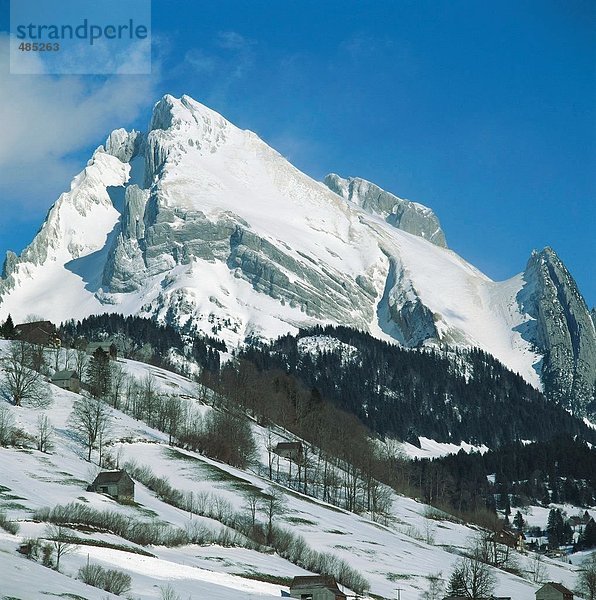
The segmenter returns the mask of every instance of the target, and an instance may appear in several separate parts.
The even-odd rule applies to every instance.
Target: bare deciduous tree
[[[22,402],[26,400],[39,403],[47,399],[47,391],[43,384],[43,379],[40,373],[34,369],[35,357],[35,350],[32,345],[21,340],[15,340],[10,343],[8,350],[4,352],[0,360],[4,371],[3,385],[6,392],[12,399],[15,406],[21,406]]]
[[[442,573],[440,571],[439,573],[431,574],[426,577],[428,581],[428,587],[420,596],[420,600],[441,600],[444,595],[444,589],[445,585],[442,577]]]
[[[52,438],[54,431],[54,429],[47,415],[39,415],[37,423],[37,431],[36,435],[37,449],[42,452],[46,453],[52,449]]]
[[[71,364],[74,360],[76,354],[74,350],[70,348],[65,348],[67,349],[63,349],[64,365],[64,369],[67,370],[69,369]],[[80,373],[79,376],[80,378]]]
[[[275,517],[276,517],[283,513],[285,509],[285,501],[282,495],[277,488],[271,487],[264,491],[265,495],[262,504],[263,510],[267,519],[266,526],[266,544],[271,545],[273,538],[273,525]]]
[[[4,401],[1,401],[0,408],[0,446],[8,446],[12,442],[15,423],[14,417],[7,406],[5,405]]]
[[[469,549],[470,555],[462,558],[457,562],[449,581],[448,594],[473,599],[490,597],[494,589],[496,583],[496,579],[489,566],[481,560],[482,550],[476,545]]]
[[[261,492],[255,489],[250,489],[246,496],[246,507],[249,512],[251,520],[251,526],[254,528],[256,521],[256,515],[259,504],[262,498]]]
[[[109,391],[111,405],[115,408],[119,408],[120,399],[125,389],[126,377],[126,373],[120,364],[116,362],[112,362],[110,365],[111,377],[111,388]]]
[[[159,398],[157,385],[154,377],[149,374],[142,379],[138,391],[138,399],[140,406],[141,414],[144,414],[143,419],[152,426],[154,426],[154,420]]]
[[[530,564],[530,569],[529,573],[531,577],[532,582],[540,585],[547,581],[548,578],[547,569],[540,555],[536,555],[532,560]]]
[[[74,356],[74,367],[80,379],[82,380],[86,371],[88,360],[88,356],[84,349],[77,349]]]
[[[111,418],[111,413],[109,408],[103,401],[98,398],[93,398],[86,396],[82,396],[73,403],[73,410],[70,416],[70,421],[72,428],[83,437],[88,453],[87,459],[90,463],[92,450],[97,442],[103,442],[109,429]]]
[[[266,448],[268,453],[268,476],[271,481],[273,477],[274,450],[276,446],[276,442],[271,429],[268,428],[265,439]]]
[[[62,526],[51,524],[46,527],[46,536],[56,553],[56,564],[55,568],[58,572],[60,564],[60,560],[62,557],[72,553],[78,548],[78,544],[72,543],[72,538],[68,536],[66,531]]]
[[[596,600],[596,552],[591,552],[593,553],[580,563],[581,570],[578,576],[578,592],[587,600]]]
[[[179,397],[169,396],[164,399],[165,423],[165,430],[168,434],[169,439],[168,443],[172,446],[174,438],[178,436],[178,431],[182,422],[184,414],[182,405]]]
[[[231,465],[243,468],[254,462],[256,455],[256,446],[250,425],[247,419],[240,414],[236,414],[226,411],[212,410],[205,417],[203,421],[203,430],[201,438],[201,450],[209,456],[226,462]]]

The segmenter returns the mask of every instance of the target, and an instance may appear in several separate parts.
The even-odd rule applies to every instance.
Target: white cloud
[[[217,69],[217,60],[214,56],[210,56],[200,49],[193,48],[186,53],[185,58],[185,62],[192,67],[193,70],[198,74],[211,74]]]
[[[240,34],[234,31],[224,31],[217,34],[217,44],[222,48],[233,50],[243,50],[253,45],[255,41],[249,40]]]
[[[246,78],[254,68],[256,59],[256,54],[255,50],[256,42],[243,36],[235,31],[224,31],[218,33],[212,43],[216,50],[211,52],[196,48],[190,49],[185,55],[184,60],[180,67],[181,71],[190,68],[197,75],[204,78],[208,83],[211,99],[220,99],[228,96],[231,88],[235,83]]]
[[[0,210],[4,216],[24,204],[27,209],[47,209],[77,172],[72,155],[84,148],[102,143],[112,129],[129,124],[150,107],[154,100],[157,74],[150,76],[114,76],[101,78],[84,76],[10,75],[8,60],[9,52],[8,35],[0,35],[0,85],[2,104],[0,116],[0,196],[3,200]]]

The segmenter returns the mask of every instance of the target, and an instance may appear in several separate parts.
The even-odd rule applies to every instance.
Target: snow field
[[[262,554],[254,550],[216,546],[146,547],[156,558],[96,546],[80,545],[76,553],[63,558],[61,565],[64,576],[17,555],[15,549],[22,537],[43,535],[44,525],[30,522],[32,510],[78,501],[100,510],[109,509],[141,521],[154,517],[175,527],[187,527],[192,520],[218,530],[224,526],[214,520],[195,516],[162,502],[139,482],[136,486],[136,506],[121,505],[106,496],[84,491],[87,486],[99,469],[84,460],[84,450],[79,441],[73,438],[67,423],[76,395],[51,386],[53,404],[45,410],[55,429],[55,449],[48,455],[32,450],[0,447],[0,509],[19,522],[22,529],[16,537],[0,531],[0,570],[3,593],[22,598],[40,598],[42,592],[51,591],[63,580],[62,590],[71,590],[86,598],[103,598],[107,595],[70,578],[88,560],[129,572],[133,581],[132,595],[141,600],[159,598],[159,587],[170,581],[181,597],[222,599],[280,596],[286,587],[245,578],[271,575],[288,580],[305,571],[276,555]],[[287,507],[276,523],[302,536],[313,550],[333,553],[370,580],[372,594],[391,599],[398,581],[404,598],[416,598],[427,586],[426,576],[440,571],[446,579],[463,548],[478,531],[461,523],[432,519],[429,507],[414,500],[394,494],[391,515],[386,525],[326,504],[273,483],[284,496]],[[235,511],[246,511],[246,490],[251,489],[265,490],[273,484],[251,471],[240,470],[185,450],[167,447],[167,436],[116,410],[109,449],[122,462],[132,460],[166,479],[179,491],[214,494],[228,501]],[[127,372],[141,379],[150,374],[163,392],[196,397],[195,384],[183,377],[135,361],[121,361]],[[496,594],[531,599],[536,586],[514,575],[494,570],[498,582]],[[25,406],[18,408],[7,405],[20,427],[33,434],[41,409]],[[573,587],[576,567],[546,559],[549,578]],[[78,536],[134,547],[134,544],[112,534],[76,532]],[[261,462],[266,462],[266,430],[252,423]],[[530,557],[519,556],[519,564],[529,566]],[[25,575],[31,568],[37,574],[31,582]],[[212,409],[201,404],[197,407],[204,412]],[[283,431],[275,435],[284,440]]]

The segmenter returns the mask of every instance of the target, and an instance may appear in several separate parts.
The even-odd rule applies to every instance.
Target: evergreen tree
[[[560,509],[550,509],[546,531],[549,544],[551,548],[557,548],[565,542],[565,525]]]
[[[90,392],[94,397],[104,399],[106,398],[111,388],[111,372],[109,355],[100,348],[98,348],[91,357],[87,369],[87,384]]]
[[[569,544],[572,542],[573,536],[573,531],[569,521],[564,521],[562,532],[563,532],[562,537],[563,541],[561,542],[564,544]]]
[[[509,494],[505,494],[505,500],[504,504],[505,504],[504,510],[506,519],[508,520],[508,519],[511,514],[511,506],[510,501]]]
[[[593,518],[588,521],[580,538],[580,542],[583,548],[592,548],[596,547],[596,523]]]
[[[11,315],[9,314],[6,320],[0,327],[0,335],[5,339],[10,340],[15,339],[16,335],[16,331]]]
[[[454,570],[451,575],[449,579],[447,590],[447,595],[455,597],[464,597],[467,595],[467,591],[465,579],[463,570],[459,564]]]
[[[513,526],[519,531],[523,530],[524,523],[525,523],[522,515],[520,511],[517,511],[513,521]]]

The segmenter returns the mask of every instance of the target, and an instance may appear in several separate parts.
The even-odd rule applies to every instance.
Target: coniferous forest
[[[445,442],[464,441],[493,448],[506,443],[524,439],[548,440],[560,434],[578,435],[587,440],[596,441],[596,432],[552,402],[490,355],[477,349],[468,350],[452,349],[445,351],[429,349],[407,350],[374,338],[366,333],[343,327],[326,327],[301,331],[298,336],[285,336],[268,345],[250,346],[240,353],[240,357],[252,363],[261,371],[282,370],[297,377],[308,388],[317,388],[321,395],[338,407],[353,414],[376,434],[414,442],[421,436]],[[326,345],[325,350],[306,352],[300,348],[300,339],[313,336],[329,336],[344,344]]]
[[[108,339],[115,342],[121,352],[125,357],[142,361],[162,367],[177,370],[171,362],[171,351],[177,352],[181,355],[185,353],[185,346],[190,347],[189,356],[199,364],[211,370],[218,370],[220,363],[220,352],[226,351],[226,344],[220,340],[206,336],[183,336],[170,325],[161,325],[152,320],[136,316],[125,317],[121,315],[108,313],[89,317],[80,321],[69,320],[60,327],[60,333],[63,343],[71,347],[84,346],[88,341]]]
[[[415,460],[410,463],[414,478],[427,501],[438,501],[464,511],[471,505],[484,500],[488,508],[502,510],[507,516],[517,508],[532,504],[568,503],[577,506],[593,506],[596,502],[596,450],[584,442],[567,436],[558,436],[548,441],[528,443],[514,442],[483,453],[475,452],[469,454],[463,451],[432,460]]]

